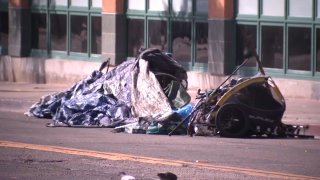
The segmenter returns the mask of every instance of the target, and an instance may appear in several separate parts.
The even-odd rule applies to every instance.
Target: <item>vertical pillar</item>
[[[119,64],[126,59],[126,51],[127,47],[126,40],[126,17],[124,13],[124,0],[103,0],[102,17],[102,53],[106,58],[111,57],[111,62],[110,60],[111,65],[115,65]]]
[[[211,74],[218,75],[226,75],[232,72],[232,70],[235,64],[235,36],[234,6],[234,0],[208,0],[208,29],[209,27],[208,34],[209,49],[208,60],[208,70]]]
[[[25,0],[9,0],[9,7],[8,11],[9,17],[9,27],[8,48],[8,54],[12,56],[20,57],[29,56],[31,47],[30,37],[31,35],[31,29],[30,14],[29,1]]]

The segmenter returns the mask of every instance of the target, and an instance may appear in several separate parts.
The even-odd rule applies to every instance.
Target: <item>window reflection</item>
[[[207,15],[208,11],[208,0],[197,0],[196,3],[196,12],[202,13],[206,13]]]
[[[299,70],[310,71],[311,69],[311,64],[310,60],[311,56],[311,29],[309,28],[295,27],[290,27],[288,31],[288,68],[294,70]]]
[[[0,4],[8,4],[8,0],[0,0]]]
[[[256,35],[256,26],[254,25],[238,25],[237,28],[237,50],[236,48],[237,65],[240,65],[244,60],[245,55],[249,53],[248,52],[256,50],[256,40],[257,42]],[[253,58],[252,60],[248,61],[247,66],[256,66],[256,62]]]
[[[317,0],[317,12],[316,10],[317,14],[317,17],[320,18],[320,0]]]
[[[34,49],[46,49],[46,39],[47,27],[46,18],[46,14],[32,13],[31,17],[32,19],[31,18],[32,27],[31,25],[32,31],[32,37],[31,35],[32,47]]]
[[[136,56],[140,49],[144,47],[144,20],[138,19],[129,19],[128,22],[128,56],[132,57],[135,56]]]
[[[182,12],[191,13],[192,11],[192,0],[176,0],[172,1],[172,10],[175,12]]]
[[[92,0],[92,7],[99,8],[103,7],[102,6],[102,0]]]
[[[101,54],[101,17],[92,17],[92,21],[91,34],[91,52],[94,54]]]
[[[312,10],[313,4],[312,0],[302,0],[304,1],[298,0],[290,0],[289,3],[289,16],[296,17],[312,17]]]
[[[263,0],[262,9],[262,11],[263,15],[270,16],[284,16],[285,12],[285,0]],[[275,5],[276,3],[276,7]]]
[[[133,10],[145,10],[145,2],[146,4],[145,0],[128,0],[128,9]]]
[[[71,0],[71,6],[88,7],[88,0]]]
[[[62,51],[66,51],[66,15],[56,14],[51,14],[51,49],[53,50]]]
[[[167,11],[169,6],[168,5],[168,0],[149,0],[149,10],[152,11]]]
[[[172,24],[172,48],[173,58],[179,61],[182,61],[191,62],[191,23],[189,22],[173,21]]]
[[[77,52],[86,53],[87,51],[87,17],[85,16],[72,15],[71,18],[71,51],[73,52]]]
[[[238,13],[244,15],[257,15],[258,13],[258,1],[256,0],[239,0],[238,3]]]
[[[166,21],[154,20],[149,20],[148,23],[148,27],[149,47],[161,49],[159,50],[163,51],[167,51],[167,25]]]
[[[68,6],[68,1],[66,0],[51,0],[50,3],[51,8],[52,7],[59,6]]]
[[[8,47],[8,12],[0,12],[0,54],[3,54],[4,53],[4,49],[7,49]]]
[[[32,0],[32,5],[35,6],[46,6],[47,5],[47,1],[41,0]],[[1,4],[1,0],[0,2]]]
[[[283,66],[283,27],[267,26],[262,26],[261,45],[261,54],[262,58],[261,58],[263,66],[265,67],[272,68],[282,68]]]
[[[197,23],[196,26],[196,62],[203,63],[207,63],[208,61],[208,23]]]
[[[319,72],[320,72],[320,30],[318,27],[316,30],[316,71]]]

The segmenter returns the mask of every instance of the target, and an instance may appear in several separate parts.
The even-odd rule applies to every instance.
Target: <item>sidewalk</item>
[[[69,88],[73,84],[38,84],[18,83],[6,82],[0,81],[0,111],[7,111],[23,113],[27,111],[31,105],[39,101],[42,96],[57,92],[63,91]],[[320,132],[320,112],[319,114],[320,101],[313,100],[309,99],[286,98],[286,103],[287,107],[284,116],[282,120],[285,123],[290,124],[305,125],[307,124],[311,126],[310,131]],[[195,100],[196,90],[189,90],[189,94],[192,96],[192,100]]]

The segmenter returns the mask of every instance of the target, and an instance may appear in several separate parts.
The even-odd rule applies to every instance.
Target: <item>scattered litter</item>
[[[160,179],[161,180],[177,180],[178,179],[177,175],[174,175],[176,174],[169,172],[165,172],[167,173],[159,173],[157,174]]]
[[[126,174],[125,172],[120,172],[119,174],[121,178],[121,180],[135,180],[136,178],[134,176]]]

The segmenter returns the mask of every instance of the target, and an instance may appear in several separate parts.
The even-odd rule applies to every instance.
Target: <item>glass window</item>
[[[320,0],[318,0],[317,3],[317,17],[320,18]]]
[[[135,57],[138,53],[140,49],[145,47],[144,42],[144,20],[142,19],[129,19],[128,22],[128,44],[128,56],[131,57]]]
[[[299,70],[310,71],[311,69],[311,61],[310,63],[311,55],[311,29],[309,28],[297,27],[289,27],[288,32],[288,68],[292,70]]]
[[[68,6],[68,1],[66,0],[51,0],[50,2],[50,6],[54,6],[52,7],[57,6]]]
[[[257,44],[256,45],[257,40],[256,36],[257,32],[257,27],[254,25],[238,25],[237,28],[237,46],[236,53],[237,57],[236,62],[237,60],[237,65],[240,65],[244,60],[245,55],[249,53],[248,52],[255,50],[256,50]],[[252,61],[250,60],[247,64],[247,66],[256,66],[256,63],[253,59]]]
[[[208,23],[196,23],[196,62],[203,63],[207,63],[208,61]]]
[[[8,0],[0,0],[0,4],[7,4],[8,2]]]
[[[101,17],[92,17],[91,23],[92,21],[91,34],[91,53],[96,54],[101,54],[101,38],[102,34],[101,29]]]
[[[184,12],[191,13],[192,11],[192,0],[176,0],[172,1],[172,8],[174,12]]]
[[[46,14],[32,13],[31,16],[31,25],[32,31],[31,29],[32,37],[31,35],[32,47],[34,49],[47,49],[47,42],[46,37],[47,29]]]
[[[71,51],[73,52],[77,52],[86,53],[87,51],[87,16],[72,15],[71,18]]]
[[[71,6],[86,7],[88,7],[88,0],[71,0]]]
[[[157,48],[161,50],[162,51],[168,51],[167,44],[167,22],[162,20],[149,20],[148,23],[148,33],[149,41],[148,46],[153,48]]]
[[[8,48],[8,12],[0,12],[0,23],[1,21],[0,28],[0,54],[4,53],[3,50]]]
[[[316,71],[319,72],[320,72],[320,28],[317,28],[316,31]]]
[[[298,0],[289,0],[289,16],[294,17],[312,17],[312,9],[313,5],[312,1],[314,0],[302,0],[304,1]]]
[[[178,61],[183,61],[190,62],[191,60],[191,23],[189,22],[173,21],[172,24],[172,48],[173,58],[177,60]]]
[[[196,3],[196,12],[203,13],[207,14],[208,12],[208,0],[197,0]]]
[[[152,11],[167,11],[168,9],[168,0],[149,0],[149,10]]]
[[[284,16],[285,12],[285,0],[263,0],[262,11],[263,11],[262,14],[268,16]]]
[[[58,14],[51,14],[51,29],[50,27],[51,33],[51,49],[54,50],[60,51],[64,51],[68,50],[66,48],[66,15]]]
[[[262,26],[261,33],[261,60],[264,67],[271,68],[279,68],[279,69],[283,67],[283,27],[277,26]]]
[[[258,0],[239,0],[238,3],[239,3],[238,6],[238,14],[245,15],[257,15],[258,13]]]
[[[92,0],[92,7],[99,8],[103,7],[102,6],[102,0]]]
[[[133,10],[145,10],[145,9],[146,3],[145,5],[145,0],[128,0],[128,9]]]
[[[32,5],[35,6],[46,6],[47,5],[47,1],[45,0],[32,0]]]

